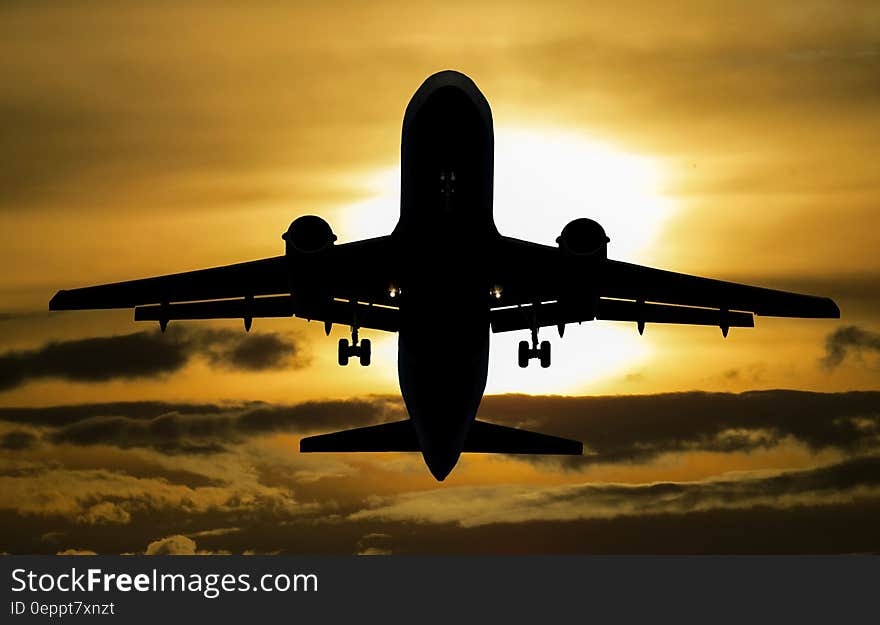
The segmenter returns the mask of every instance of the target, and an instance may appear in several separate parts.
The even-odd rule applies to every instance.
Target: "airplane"
[[[582,442],[494,424],[475,419],[487,381],[490,333],[528,331],[531,340],[519,342],[517,358],[521,368],[536,359],[543,368],[551,366],[551,342],[538,340],[541,328],[556,328],[561,339],[567,324],[598,320],[635,322],[640,335],[648,323],[718,326],[725,338],[731,327],[754,327],[754,316],[839,318],[841,312],[831,299],[709,279],[608,259],[607,248],[610,240],[602,226],[591,218],[577,218],[563,227],[554,247],[505,236],[496,229],[493,216],[494,133],[491,106],[473,81],[462,73],[447,70],[429,76],[410,99],[402,123],[400,218],[394,230],[386,236],[339,244],[328,222],[309,214],[295,219],[283,235],[285,254],[255,261],[138,280],[60,291],[50,301],[49,310],[133,308],[135,321],[158,321],[163,332],[170,320],[242,319],[248,332],[255,317],[295,317],[323,322],[328,336],[334,323],[350,327],[351,338],[338,341],[338,363],[344,366],[355,356],[363,366],[371,364],[371,340],[358,338],[359,328],[398,333],[398,381],[409,419],[302,438],[300,452],[420,452],[435,479],[443,482],[464,452],[515,454],[582,455]]]

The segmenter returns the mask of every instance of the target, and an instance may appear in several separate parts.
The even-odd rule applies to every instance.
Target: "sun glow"
[[[575,218],[587,216],[601,223],[611,239],[609,254],[616,259],[646,262],[650,260],[641,258],[673,211],[673,202],[663,195],[661,165],[649,158],[631,154],[578,133],[554,129],[500,128],[495,135],[494,217],[500,233],[552,245],[565,224]],[[588,323],[567,327],[564,340],[559,340],[554,328],[542,330],[540,339],[553,339],[553,366],[543,371],[535,361],[528,369],[519,369],[516,363],[517,341],[528,338],[528,332],[493,335],[488,392],[581,393],[599,381],[620,375],[622,371],[648,356],[649,342],[640,338],[633,327],[620,324]],[[399,217],[399,165],[365,175],[359,184],[367,198],[340,208],[332,224],[342,241],[388,234]],[[388,336],[388,350],[397,339]]]
[[[612,240],[608,247],[618,259],[633,260],[654,237],[672,210],[672,202],[662,195],[660,166],[648,158],[628,153],[580,134],[555,130],[515,129],[500,130],[496,136],[494,192],[495,223],[502,234],[553,245],[563,226],[575,218],[588,217],[598,221]]]

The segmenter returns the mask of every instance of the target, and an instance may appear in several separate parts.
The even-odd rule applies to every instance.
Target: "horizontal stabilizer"
[[[579,441],[554,436],[530,431],[503,426],[477,420],[472,424],[463,452],[486,453],[522,454],[581,455],[583,451],[583,444]]]
[[[421,451],[415,430],[410,419],[303,438],[300,443],[300,451],[304,453],[313,452],[416,452]],[[463,451],[477,453],[582,455],[583,444],[579,441],[503,426],[477,420],[471,426]]]
[[[394,422],[346,430],[327,434],[312,436],[301,439],[300,444],[300,451],[304,453],[309,452],[419,452],[420,448],[414,428],[410,420]]]

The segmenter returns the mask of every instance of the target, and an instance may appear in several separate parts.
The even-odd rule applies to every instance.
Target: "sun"
[[[611,239],[609,254],[618,259],[645,263],[645,249],[656,240],[663,225],[674,212],[674,203],[663,191],[664,173],[662,165],[653,159],[628,152],[579,132],[552,128],[501,127],[495,133],[494,218],[500,233],[552,245],[561,230],[572,219],[587,216],[601,223]],[[598,322],[569,326],[561,342],[554,328],[542,330],[541,338],[553,339],[553,366],[545,371],[536,366],[523,370],[516,365],[517,342],[528,337],[526,332],[493,335],[487,392],[572,393],[588,391],[601,381],[619,375],[648,357],[650,342],[641,339],[630,326]],[[392,230],[399,216],[399,165],[365,174],[358,184],[366,198],[335,210],[333,224],[342,241],[384,235]],[[380,339],[391,353],[397,337]],[[390,367],[389,378],[395,375]]]
[[[672,202],[662,194],[662,176],[659,164],[646,157],[629,153],[576,132],[548,129],[509,128],[500,130],[496,135],[494,194],[494,215],[497,228],[504,234],[552,245],[564,225],[574,218],[589,217],[601,223],[611,239],[610,248],[617,258],[632,260],[654,237],[671,212]]]

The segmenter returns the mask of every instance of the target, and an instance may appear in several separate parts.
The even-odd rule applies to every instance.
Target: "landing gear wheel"
[[[347,366],[349,359],[349,343],[348,339],[343,338],[338,341],[338,362],[340,366]]]
[[[520,341],[518,348],[518,363],[520,368],[527,368],[530,357],[530,347],[528,341]]]
[[[549,341],[543,341],[540,345],[539,355],[540,365],[543,368],[548,368],[551,363],[551,345]]]
[[[368,339],[363,339],[360,343],[359,359],[361,366],[368,366],[371,361],[371,341]]]

